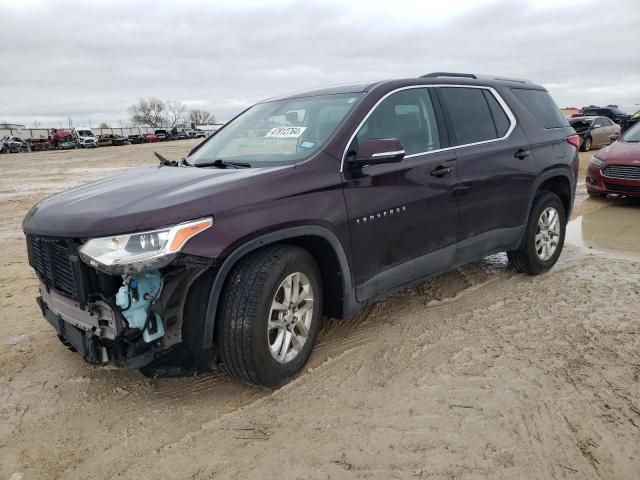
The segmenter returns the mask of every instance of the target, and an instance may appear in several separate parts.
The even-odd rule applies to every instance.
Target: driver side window
[[[367,119],[358,132],[350,149],[357,149],[357,145],[362,141],[368,139],[381,139],[398,138],[402,143],[405,150],[405,156],[425,152],[441,148],[434,110],[427,88],[416,88],[403,90],[392,94],[380,103]]]

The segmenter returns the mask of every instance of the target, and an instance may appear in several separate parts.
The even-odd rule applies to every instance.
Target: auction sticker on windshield
[[[304,131],[305,131],[306,127],[276,127],[268,131],[265,137],[290,138],[297,138],[301,136]]]

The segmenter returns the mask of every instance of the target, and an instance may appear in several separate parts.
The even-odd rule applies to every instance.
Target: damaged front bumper
[[[185,349],[183,339],[183,324],[188,322],[187,328],[202,328],[198,318],[185,319],[185,306],[191,286],[203,273],[216,267],[215,260],[180,253],[168,264],[160,268],[122,274],[108,274],[84,263],[78,255],[79,242],[72,239],[42,237],[27,235],[27,247],[30,266],[34,268],[40,281],[40,295],[37,300],[44,317],[56,330],[60,338],[67,347],[78,351],[88,363],[111,363],[118,366],[141,369],[151,364],[168,363],[170,353]]]
[[[170,353],[175,353],[181,347],[185,304],[190,287],[207,269],[206,265],[172,267],[166,272],[157,272],[161,289],[154,283],[155,275],[150,273],[124,276],[122,288],[108,299],[101,295],[93,296],[89,301],[82,303],[49,287],[41,280],[40,293],[37,302],[45,319],[54,327],[62,343],[68,348],[81,354],[85,361],[92,364],[110,363],[120,367],[140,369],[159,362],[166,366],[171,363],[166,360]],[[180,365],[171,365],[172,370],[188,369],[188,352],[182,350],[179,355],[174,355]]]
[[[40,289],[41,296],[36,299],[44,317],[55,329],[64,345],[74,351],[79,352],[86,361],[91,364],[106,363],[112,363],[119,366],[133,368],[140,368],[152,362],[160,352],[159,345],[150,345],[146,348],[135,339],[137,332],[132,331],[124,320],[117,306],[113,306],[103,300],[89,303],[83,308],[78,302],[48,288],[41,282]]]

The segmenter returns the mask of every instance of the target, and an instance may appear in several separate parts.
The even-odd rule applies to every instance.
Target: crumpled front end
[[[80,353],[86,361],[93,364],[110,363],[123,367],[142,368],[176,350],[182,342],[183,312],[189,288],[211,265],[201,259],[190,261],[188,256],[179,257],[169,265],[161,269],[117,275],[111,275],[90,267],[81,260],[78,251],[81,242],[71,239],[51,238],[27,235],[29,262],[36,272],[40,280],[40,294],[37,301],[46,320],[54,327],[63,343],[69,348]]]

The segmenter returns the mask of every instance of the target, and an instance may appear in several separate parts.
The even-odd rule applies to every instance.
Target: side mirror
[[[349,160],[350,164],[356,166],[372,165],[399,162],[405,157],[405,151],[402,142],[395,137],[390,139],[367,139],[362,141],[358,146],[358,151],[354,158]]]
[[[619,133],[615,133],[611,135],[610,134],[609,139],[612,141],[616,141],[620,136],[620,134]]]

